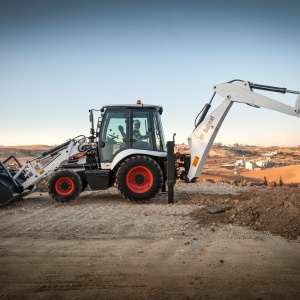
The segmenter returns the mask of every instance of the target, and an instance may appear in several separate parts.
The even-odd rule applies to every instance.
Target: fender
[[[116,155],[111,163],[101,163],[101,168],[104,169],[109,169],[113,170],[118,163],[126,158],[130,156],[141,155],[152,156],[161,158],[165,158],[167,157],[167,153],[166,152],[154,151],[145,150],[137,149],[127,149],[121,152]]]

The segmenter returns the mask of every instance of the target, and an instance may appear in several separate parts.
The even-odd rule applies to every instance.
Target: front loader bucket
[[[5,181],[7,180],[2,180],[0,177],[0,206],[4,205],[10,201],[15,197],[11,186]]]
[[[23,167],[20,163],[14,156],[10,156],[9,158],[2,162],[0,159],[0,206],[4,205],[10,201],[14,198],[20,195],[23,191],[23,187],[20,183],[20,178],[16,179],[13,177],[16,173],[17,171],[16,170],[12,170],[6,167],[6,165],[5,165],[8,161],[13,159],[18,165],[19,167]]]

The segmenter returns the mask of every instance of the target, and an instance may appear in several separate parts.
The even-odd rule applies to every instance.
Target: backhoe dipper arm
[[[298,91],[290,91],[284,88],[280,88],[254,84],[250,82],[242,81],[235,81],[227,83],[214,85],[214,93],[217,93],[224,98],[223,102],[212,112],[206,116],[201,116],[201,121],[197,123],[195,128],[188,138],[188,142],[191,156],[190,166],[187,177],[188,181],[192,181],[201,176],[204,165],[214,140],[233,102],[244,103],[254,107],[263,107],[293,116],[300,117],[300,96]],[[298,96],[294,107],[288,105],[264,96],[253,92],[252,89],[257,89],[274,92],[298,94]]]

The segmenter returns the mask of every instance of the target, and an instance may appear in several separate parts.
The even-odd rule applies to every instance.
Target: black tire
[[[51,177],[48,183],[48,188],[49,194],[52,198],[58,202],[63,203],[71,202],[77,199],[80,194],[82,190],[82,181],[79,175],[75,171],[64,169],[66,170],[61,170],[54,173]]]
[[[117,187],[121,193],[123,197],[131,201],[134,201],[138,203],[144,202],[149,200],[157,195],[161,189],[163,184],[163,173],[161,168],[157,162],[153,159],[149,157],[145,156],[134,156],[125,160],[120,166],[117,171],[116,176],[116,181]]]

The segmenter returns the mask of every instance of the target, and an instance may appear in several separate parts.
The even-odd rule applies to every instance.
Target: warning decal
[[[200,157],[196,156],[195,157],[193,161],[192,166],[195,167],[197,166],[200,160]]]

